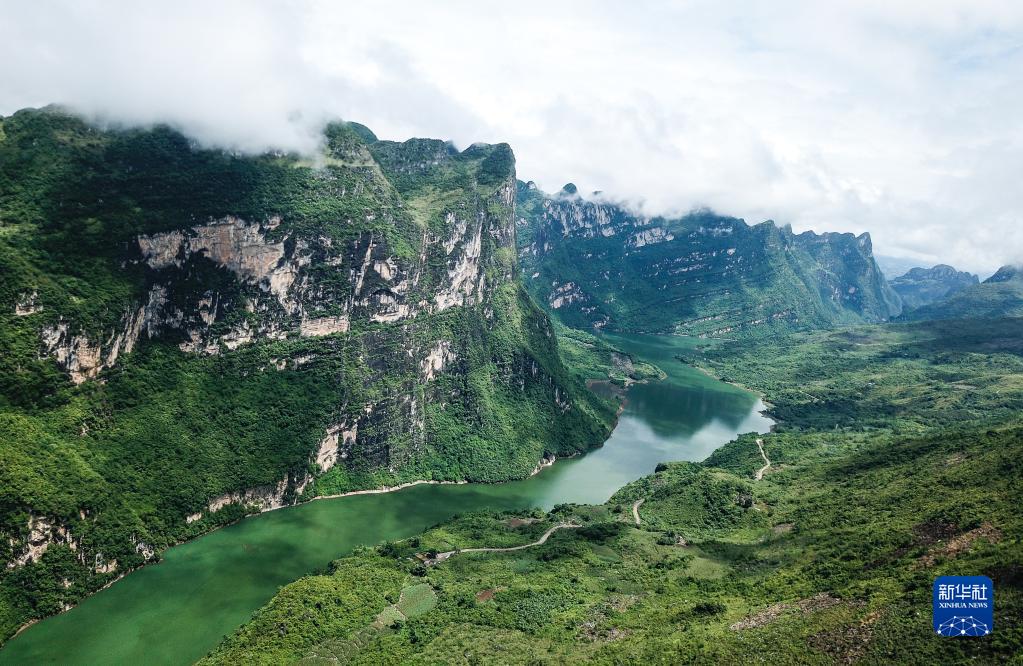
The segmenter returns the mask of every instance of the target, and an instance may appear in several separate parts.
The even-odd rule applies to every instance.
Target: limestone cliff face
[[[452,340],[418,340],[426,327],[405,325],[421,317],[429,318],[454,308],[470,308],[490,319],[494,290],[515,284],[515,264],[508,262],[514,247],[514,171],[508,170],[494,187],[461,200],[449,210],[439,211],[433,225],[422,228],[416,252],[395,252],[393,234],[368,228],[340,239],[322,230],[297,229],[277,214],[257,221],[230,215],[184,228],[137,236],[126,250],[125,262],[141,266],[150,285],[145,299],[130,305],[117,322],[99,336],[79,330],[63,318],[41,330],[42,353],[53,358],[76,385],[96,377],[147,338],[173,339],[184,353],[222,354],[259,340],[330,336],[377,324],[384,325],[369,336],[402,338],[408,361],[402,366],[417,371],[419,382],[430,383],[458,357]],[[355,448],[360,421],[404,419],[414,439],[425,438],[421,403],[413,381],[396,404],[391,394],[381,401],[356,406],[351,416],[329,425],[316,461],[323,473]],[[401,197],[365,145],[356,144],[341,153],[376,167],[365,178],[389,196]],[[247,497],[270,496],[256,503],[275,509],[285,491],[260,491],[240,491],[224,495],[240,502]],[[463,158],[446,143],[444,148],[427,165],[434,169]],[[195,289],[210,271],[225,274],[224,288]],[[405,152],[402,145],[381,147],[382,158],[391,160]],[[301,493],[309,479],[286,481],[293,499]],[[368,207],[363,219],[395,215],[395,211]],[[373,459],[382,466],[396,462],[379,450]],[[475,145],[477,154],[490,149]]]
[[[803,233],[796,235],[769,222],[750,227],[744,221],[701,211],[676,219],[642,217],[599,197],[589,202],[567,187],[553,196],[541,192],[532,184],[519,184],[519,255],[527,285],[531,292],[567,323],[573,326],[708,336],[755,335],[770,329],[824,326],[843,321],[882,321],[899,311],[899,302],[873,261],[869,235]]]
[[[33,484],[11,484],[0,520],[0,590],[37,615],[57,612],[114,577],[154,559],[164,547],[255,511],[277,509],[315,496],[417,481],[498,481],[525,476],[556,455],[577,453],[604,440],[610,420],[561,364],[551,323],[520,285],[516,257],[514,156],[506,145],[475,145],[460,152],[447,142],[416,139],[401,143],[379,141],[363,127],[338,123],[326,129],[324,154],[311,159],[278,155],[246,157],[199,149],[170,129],[104,132],[56,112],[23,112],[3,122],[8,139],[0,141],[0,185],[14,197],[0,201],[0,255],[9,259],[0,293],[0,334],[8,347],[0,357],[0,417],[15,474],[32,475]],[[38,599],[32,590],[50,590],[55,570],[69,580]],[[8,583],[17,576],[39,577],[39,587]]]
[[[185,351],[215,354],[261,338],[283,339],[290,335],[319,336],[347,332],[354,321],[392,323],[457,307],[483,304],[493,288],[512,280],[512,270],[495,273],[488,286],[484,269],[491,256],[484,256],[484,236],[489,250],[514,247],[514,228],[509,222],[515,189],[509,179],[486,205],[500,206],[506,214],[496,216],[485,210],[448,211],[444,216],[445,228],[438,234],[424,234],[420,253],[409,257],[395,256],[384,237],[367,230],[343,244],[330,237],[282,229],[279,215],[264,221],[247,221],[233,215],[189,228],[136,237],[139,257],[129,259],[148,267],[153,284],[145,302],[132,305],[103,339],[73,332],[65,320],[41,330],[43,348],[78,384],[116,363],[119,353],[131,351],[142,337],[153,337],[171,329],[184,336],[179,347]],[[198,264],[227,271],[235,278],[233,298],[215,290],[182,293],[178,286]],[[251,315],[223,325],[232,309]],[[443,270],[430,270],[443,263]],[[179,296],[168,300],[167,293]]]

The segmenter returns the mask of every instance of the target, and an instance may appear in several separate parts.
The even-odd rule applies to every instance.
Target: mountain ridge
[[[751,226],[742,220],[699,209],[679,218],[644,217],[608,201],[588,201],[566,190],[548,196],[531,183],[518,183],[519,253],[526,285],[536,299],[567,324],[583,328],[667,332],[697,336],[759,335],[771,330],[828,326],[843,322],[882,321],[900,311],[900,300],[887,284],[873,258],[870,234],[792,233],[790,226],[778,227],[772,220]]]
[[[949,294],[942,298],[905,313],[898,319],[905,321],[936,320],[969,318],[974,319],[992,319],[1006,317],[1023,317],[1023,268],[1011,264],[1000,267],[993,275],[982,282],[971,285]]]
[[[914,267],[902,275],[889,281],[892,287],[899,295],[906,311],[934,302],[970,286],[979,284],[980,280],[976,275],[958,270],[946,264],[939,264],[930,268]]]

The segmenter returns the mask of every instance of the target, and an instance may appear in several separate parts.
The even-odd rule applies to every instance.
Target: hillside
[[[899,312],[899,297],[892,291],[874,261],[869,235],[794,233],[771,222],[750,226],[738,219],[700,211],[675,219],[640,217],[613,203],[583,200],[570,185],[555,195],[544,194],[532,184],[518,183],[519,255],[527,290],[565,323],[574,327],[721,337],[759,336],[781,331],[820,328],[846,323],[882,321]]]
[[[1019,267],[1011,266],[1003,266],[993,275],[982,283],[965,288],[950,294],[944,298],[906,313],[900,318],[909,321],[972,318],[1023,317],[1023,273]]]
[[[468,514],[414,538],[363,550],[333,563],[329,571],[290,584],[202,663],[687,663],[1003,663],[1023,649],[1023,524],[1014,499],[1021,495],[1023,443],[1023,319],[855,327],[754,343],[744,341],[708,348],[689,359],[726,378],[763,390],[780,425],[759,444],[752,435],[738,437],[701,463],[671,463],[620,490],[605,506],[559,506],[551,514]],[[930,624],[931,584],[938,575],[992,576],[997,594],[994,634],[978,640],[935,640]],[[424,566],[418,557],[461,548],[441,562]],[[518,551],[466,552],[468,548],[531,545]]]
[[[0,475],[0,638],[32,618],[58,612],[127,571],[158,558],[161,549],[255,510],[274,508],[310,497],[419,479],[492,481],[528,476],[542,459],[583,450],[604,441],[612,415],[562,366],[552,324],[517,282],[514,215],[515,159],[508,145],[476,145],[461,152],[441,140],[380,141],[362,125],[335,123],[327,128],[322,156],[244,155],[201,149],[170,128],[101,131],[56,108],[22,111],[0,120],[0,418],[4,433]]]
[[[914,309],[942,299],[964,289],[980,283],[978,277],[970,273],[958,271],[951,266],[940,264],[930,268],[916,267],[889,282],[901,299],[904,310]]]

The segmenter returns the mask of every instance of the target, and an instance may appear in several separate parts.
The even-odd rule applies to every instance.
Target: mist
[[[988,274],[1003,263],[1023,261],[1023,98],[1023,6],[1013,2],[843,3],[632,3],[590,2],[497,4],[385,2],[381,3],[188,2],[46,2],[7,7],[0,28],[0,114],[52,103],[66,104],[96,122],[124,125],[170,124],[202,144],[251,153],[270,149],[316,152],[323,123],[336,118],[361,121],[383,138],[438,137],[466,146],[476,141],[509,141],[517,155],[519,176],[551,192],[570,180],[583,192],[599,190],[657,215],[705,206],[755,222],[770,218],[802,230],[871,232],[876,252]]]

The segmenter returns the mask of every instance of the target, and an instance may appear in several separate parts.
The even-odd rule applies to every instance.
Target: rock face
[[[948,265],[937,265],[931,268],[913,268],[903,275],[890,281],[891,286],[901,298],[904,309],[909,310],[934,302],[961,290],[980,283],[977,276],[967,272],[961,272]]]
[[[882,321],[899,312],[899,298],[886,283],[873,258],[869,235],[794,233],[769,221],[752,227],[741,220],[701,211],[676,219],[642,217],[600,197],[589,202],[567,187],[554,196],[541,192],[531,183],[518,183],[519,255],[528,289],[564,321],[572,326],[707,336],[755,335],[780,328],[803,328],[833,325],[839,322]]]
[[[508,146],[477,144],[461,152],[442,140],[379,141],[364,127],[339,122],[326,128],[324,154],[308,159],[282,155],[247,157],[200,149],[169,128],[104,132],[60,111],[23,111],[2,121],[0,145],[0,256],[6,257],[0,295],[0,424],[12,479],[32,477],[33,482],[9,484],[0,521],[0,554],[9,567],[42,579],[35,587],[0,581],[0,595],[39,615],[57,611],[115,575],[142,565],[168,545],[250,512],[281,507],[313,496],[417,481],[497,481],[530,475],[540,459],[576,453],[603,441],[612,418],[562,366],[551,322],[520,285],[516,257],[514,156]],[[66,572],[72,584],[56,596],[31,597],[55,570]]]

